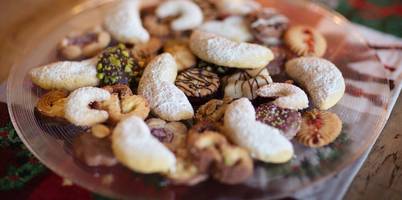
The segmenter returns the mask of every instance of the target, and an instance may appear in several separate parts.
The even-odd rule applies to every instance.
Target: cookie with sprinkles
[[[175,84],[181,90],[182,90],[192,103],[196,104],[204,102],[213,98],[218,91],[220,84],[220,80],[217,74],[207,70],[200,68],[191,68],[182,72],[177,76]]]
[[[256,112],[256,119],[266,124],[274,127],[280,130],[283,135],[289,140],[293,138],[297,133],[300,129],[302,121],[302,116],[298,111],[289,109],[282,108],[271,103],[267,103],[261,105],[257,107]]]
[[[292,27],[288,29],[284,36],[285,43],[291,50],[299,56],[312,56],[321,57],[325,54],[327,47],[327,43],[325,37],[319,32],[313,28],[308,26],[297,25]]]

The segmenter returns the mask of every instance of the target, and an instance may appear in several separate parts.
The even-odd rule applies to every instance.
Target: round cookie
[[[294,26],[288,29],[288,30],[285,34],[284,38],[285,42],[291,50],[295,53],[300,56],[311,56],[322,57],[325,53],[327,48],[327,44],[326,40],[323,35],[312,27],[304,26],[298,25],[300,26]]]
[[[321,147],[327,145],[331,143],[340,135],[342,128],[342,122],[338,116],[334,113],[326,111],[313,110],[303,114],[303,118],[300,131],[296,134],[296,140],[306,146],[311,147]]]
[[[134,59],[130,55],[129,51],[124,44],[119,44],[118,46],[107,48],[101,55],[97,64],[97,76],[102,86],[106,85],[123,84],[129,85],[134,79],[134,82],[138,82],[141,76],[143,68],[142,68],[134,62]]]
[[[285,16],[279,13],[275,9],[269,8],[264,8],[248,15],[248,19],[250,23],[250,28],[251,32],[256,39],[258,41],[266,45],[271,46],[280,44],[283,34],[288,27],[289,19]]]
[[[256,119],[268,125],[278,128],[285,137],[290,140],[295,136],[300,129],[302,119],[301,115],[298,111],[289,109],[282,108],[274,104],[270,103],[266,103],[261,105],[257,107],[256,112]]]
[[[196,103],[202,102],[211,99],[216,94],[218,90],[220,85],[220,81],[218,75],[212,72],[205,70],[201,68],[192,68],[182,72],[177,76],[175,84],[178,88],[184,92],[191,102]]]
[[[224,89],[225,97],[229,97],[234,99],[243,97],[247,97],[249,99],[253,99],[257,98],[257,93],[256,95],[258,89],[273,82],[271,78],[267,69],[262,67],[261,69],[249,70],[241,71],[232,75],[227,76],[223,78],[224,85]]]

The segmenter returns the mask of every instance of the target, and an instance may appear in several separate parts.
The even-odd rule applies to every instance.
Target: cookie
[[[322,110],[326,110],[337,104],[336,103],[343,97],[345,90],[345,82],[341,72],[339,70],[334,64],[329,61],[325,59],[312,57],[302,57],[300,58],[292,59],[286,63],[286,72],[290,77],[301,85],[307,92],[311,98],[313,105],[318,108]]]
[[[40,98],[36,105],[36,109],[43,115],[48,116],[46,117],[64,118],[64,113],[65,105],[67,100],[68,92],[61,90],[52,90],[54,91],[50,91],[42,96]]]
[[[267,103],[258,106],[256,110],[256,118],[257,120],[275,128],[279,129],[286,138],[290,140],[295,136],[300,129],[302,119],[301,115],[298,111],[289,109],[283,108],[271,103]]]
[[[197,30],[192,33],[190,40],[190,47],[193,53],[203,60],[217,65],[228,67],[244,69],[258,69],[267,66],[270,61],[273,60],[273,55],[269,48],[260,45],[248,43],[241,43],[230,40],[224,37],[202,31]]]
[[[96,55],[109,45],[111,38],[110,34],[102,29],[100,26],[97,26],[83,32],[73,32],[69,34],[60,41],[58,45],[58,49],[61,56],[66,59],[73,60],[92,57]]]
[[[196,67],[201,68],[214,73],[218,75],[220,77],[227,75],[229,75],[235,73],[237,70],[233,68],[226,67],[217,65],[210,63],[207,62],[199,59],[196,65]]]
[[[144,24],[144,26],[149,32],[152,36],[159,37],[163,38],[169,36],[172,32],[172,31],[169,26],[166,22],[159,19],[154,15],[148,14],[150,15],[146,15],[143,20]]]
[[[97,59],[88,59],[90,60],[79,61],[69,61],[57,62],[46,65],[32,69],[29,74],[33,83],[44,89],[50,90],[54,89],[59,90],[65,90],[72,91],[79,88],[89,86],[96,86],[99,84],[99,80],[96,75],[97,75],[96,65]]]
[[[109,33],[118,41],[124,43],[138,44],[142,43],[146,43],[151,38],[148,32],[142,25],[140,14],[140,10],[142,2],[141,0],[123,0],[118,2],[118,3],[107,15],[104,22],[104,26]]]
[[[233,100],[229,98],[224,98],[223,100],[213,99],[209,101],[198,109],[196,113],[195,118],[198,122],[204,121],[215,122],[221,122],[223,119],[224,114],[226,110],[227,105]]]
[[[300,143],[306,146],[315,148],[320,147],[327,145],[331,143],[340,135],[342,128],[342,122],[339,117],[335,114],[327,111],[323,111],[313,110],[303,114],[303,118],[300,131],[296,134],[296,140]]]
[[[308,98],[306,94],[303,90],[296,86],[288,83],[272,83],[262,87],[257,90],[256,94],[261,97],[270,98],[277,98],[272,103],[282,108],[284,108],[296,110],[301,110],[306,108],[310,105],[309,104]]]
[[[213,20],[217,18],[219,14],[215,4],[215,0],[193,0],[193,2],[197,4],[201,9],[203,13],[203,15],[204,21],[208,21]]]
[[[157,118],[151,118],[146,121],[147,124],[150,129],[152,135],[155,137],[166,146],[173,152],[176,152],[185,147],[186,140],[187,128],[183,123],[179,122],[167,122],[161,119]]]
[[[147,67],[146,66],[153,58],[157,56],[158,52],[162,47],[162,42],[159,38],[151,37],[149,41],[147,43],[139,44],[135,45],[133,49],[131,50],[131,54],[138,64],[139,65],[143,68]]]
[[[147,99],[150,105],[152,112],[162,119],[169,121],[177,121],[191,119],[194,115],[194,111],[192,106],[183,91],[182,91],[174,85],[177,74],[177,65],[175,59],[168,53],[164,53],[154,58],[147,66],[139,83],[138,93]]]
[[[196,57],[193,54],[190,49],[188,45],[188,41],[183,39],[181,40],[177,39],[175,40],[169,40],[165,42],[164,47],[164,52],[170,53],[175,59],[178,66],[178,71],[182,71],[195,66],[197,61]]]
[[[234,41],[239,42],[245,42],[250,41],[253,39],[253,35],[250,33],[249,29],[245,20],[242,16],[230,16],[221,21],[218,20],[208,21],[201,25],[198,29],[207,32],[219,35]]]
[[[109,113],[109,117],[108,122],[113,125],[114,125],[120,121],[131,116],[136,116],[146,120],[150,111],[150,106],[147,100],[143,97],[139,95],[132,95],[120,97],[116,94],[112,94],[110,99],[101,103],[101,108]]]
[[[148,174],[153,173],[167,172],[174,169],[176,162],[175,155],[156,138],[152,136],[150,130],[146,124],[140,117],[132,116],[120,122],[114,130],[111,138],[112,144],[112,149],[117,159],[125,166],[137,172]]]
[[[111,141],[107,138],[102,139],[94,137],[91,133],[84,133],[74,138],[72,146],[75,157],[82,161],[87,165],[92,167],[105,166],[115,166],[118,162],[113,153],[111,147]]]
[[[212,174],[213,178],[223,183],[230,184],[238,184],[247,180],[253,174],[253,162],[250,156],[246,150],[237,146],[229,144],[226,138],[220,132],[206,131],[199,133],[191,132],[187,144],[192,162],[196,165],[199,170],[204,173],[208,173]]]
[[[261,69],[241,71],[232,75],[227,76],[223,78],[224,88],[224,93],[225,97],[236,99],[237,98],[246,97],[251,100],[257,98],[257,91],[259,88],[269,84],[273,82],[271,78],[267,69],[263,68]]]
[[[327,47],[327,43],[325,37],[318,31],[311,27],[299,25],[300,26],[293,26],[289,28],[285,34],[284,38],[285,42],[290,49],[295,53],[300,56],[312,56],[321,57],[325,54]]]
[[[252,157],[258,160],[269,163],[284,163],[290,160],[294,153],[293,146],[288,139],[283,136],[278,129],[274,128],[256,120],[256,113],[252,104],[247,98],[242,98],[231,103],[226,110],[224,120],[225,134],[236,144],[246,149],[250,152]]]
[[[270,48],[274,55],[274,60],[271,61],[267,66],[268,71],[271,76],[284,76],[285,74],[285,64],[288,59],[290,59],[291,54],[289,50],[284,46],[275,46]]]
[[[257,41],[263,44],[268,46],[272,46],[281,44],[283,34],[288,29],[289,19],[285,16],[281,14],[274,9],[270,8],[264,8],[249,14],[247,17],[250,24],[250,28],[251,32]]]
[[[95,102],[101,102],[109,100],[111,97],[110,93],[106,90],[94,87],[84,87],[74,91],[68,96],[67,101],[65,107],[65,118],[71,123],[77,126],[91,126],[96,124],[105,122],[109,117],[108,111],[100,110],[93,109],[89,106]]]
[[[97,65],[97,76],[100,81],[100,84],[103,86],[107,85],[122,84],[130,85],[133,81],[134,84],[138,82],[143,70],[134,60],[131,56],[129,51],[124,44],[119,44],[118,46],[110,47],[105,50],[99,58]]]
[[[183,91],[185,95],[189,98],[190,101],[196,104],[207,101],[215,96],[219,88],[220,84],[220,80],[217,74],[208,71],[200,68],[192,68],[182,72],[177,76],[175,84],[179,89]]]
[[[251,0],[220,0],[214,2],[221,16],[240,15],[245,15],[254,12],[259,9],[261,8],[261,6],[257,1]]]
[[[191,1],[181,0],[171,0],[169,1],[165,1],[160,4],[156,10],[156,15],[160,18],[164,18],[178,16],[180,16],[172,21],[170,25],[172,30],[177,31],[182,31],[191,30],[197,27],[202,24],[203,20],[203,15],[202,11],[198,5]]]

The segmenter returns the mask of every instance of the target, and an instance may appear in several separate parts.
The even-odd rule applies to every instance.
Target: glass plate
[[[162,178],[156,175],[143,175],[137,174],[119,165],[112,168],[91,168],[80,163],[72,157],[71,140],[82,130],[71,125],[55,122],[41,117],[34,112],[35,105],[40,95],[45,92],[41,89],[34,86],[27,75],[30,69],[56,60],[56,43],[71,30],[87,28],[95,24],[100,24],[105,14],[114,4],[112,0],[104,1],[86,1],[43,22],[40,27],[31,32],[31,39],[25,46],[21,47],[22,54],[16,56],[16,61],[9,78],[7,93],[8,97],[8,106],[13,124],[24,143],[39,160],[56,173],[87,189],[108,196],[117,198],[160,199],[216,199],[220,198],[253,199],[283,197],[297,191],[325,180],[351,164],[376,140],[385,123],[386,107],[390,91],[385,71],[375,54],[361,37],[343,17],[316,4],[309,3],[305,1],[281,0],[260,1],[266,6],[274,7],[289,17],[294,24],[304,24],[316,27],[324,34],[328,41],[328,50],[325,57],[335,63],[343,73],[347,86],[345,97],[331,110],[335,112],[343,119],[344,125],[342,134],[334,144],[318,149],[309,149],[295,144],[296,156],[292,161],[286,164],[278,165],[258,163],[255,169],[254,176],[244,184],[233,186],[223,185],[213,181],[208,181],[192,187],[166,185]]]

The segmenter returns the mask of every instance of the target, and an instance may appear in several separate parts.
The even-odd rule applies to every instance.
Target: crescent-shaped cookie
[[[75,61],[65,61],[53,63],[36,68],[32,69],[30,72],[31,79],[33,83],[39,86],[44,89],[50,90],[55,89],[67,90],[72,91],[79,88],[89,86],[95,86],[99,84],[99,80],[96,76],[97,72],[96,67],[96,59],[90,59],[79,62]]]
[[[145,122],[140,118],[136,116],[132,116],[120,122],[114,130],[111,138],[112,142],[112,149],[117,159],[124,165],[137,172],[143,173],[147,173],[168,172],[174,168],[176,161],[174,154],[157,139],[151,133]]]
[[[321,110],[326,110],[332,107],[343,97],[345,90],[345,83],[342,74],[339,70],[334,64],[329,61],[325,59],[314,57],[302,57],[300,58],[292,59],[286,63],[286,73],[293,79],[302,85],[306,89],[309,94],[314,105]]]
[[[267,66],[270,61],[274,58],[273,54],[269,48],[260,45],[242,42],[241,43],[230,40],[224,37],[209,33],[197,30],[193,32],[190,39],[190,47],[194,54],[200,58],[208,62],[218,65],[228,67],[244,69],[254,69],[261,68]]]
[[[250,101],[246,98],[242,98],[233,102],[227,107],[224,118],[224,126],[227,134],[231,139],[236,144],[247,149],[253,157],[264,162],[273,163],[283,163],[289,161],[292,157],[294,152],[292,144],[280,133],[278,129],[274,128],[256,120],[256,113],[254,108]]]
[[[146,68],[139,82],[138,93],[146,98],[150,104],[152,111],[159,117],[168,121],[177,121],[191,119],[194,115],[194,111],[189,101],[183,92],[173,84],[177,75],[177,64],[174,58],[169,53],[165,53],[158,56],[151,61]]]

